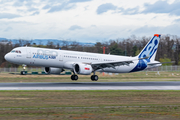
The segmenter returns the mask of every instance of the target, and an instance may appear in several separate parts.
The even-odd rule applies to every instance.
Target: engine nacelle
[[[76,63],[78,64],[75,64],[74,68],[74,72],[78,74],[85,75],[90,75],[91,74],[93,69],[92,69],[91,65],[86,64],[82,64]]]
[[[61,72],[65,71],[61,68],[57,68],[49,67],[45,67],[45,69],[44,70],[46,74],[58,74],[58,76]]]

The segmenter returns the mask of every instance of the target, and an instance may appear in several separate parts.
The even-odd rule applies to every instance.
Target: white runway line
[[[103,87],[1,87],[0,90],[180,90],[180,86],[121,86],[107,87],[101,86]]]

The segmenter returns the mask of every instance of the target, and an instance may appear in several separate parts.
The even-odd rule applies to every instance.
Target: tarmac
[[[60,83],[0,83],[0,90],[180,90],[180,82],[176,82],[175,81],[171,82],[78,82]]]

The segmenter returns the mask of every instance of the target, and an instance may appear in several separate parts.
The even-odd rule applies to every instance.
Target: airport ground
[[[99,78],[98,82],[127,82],[144,81],[180,81],[180,72],[178,71],[174,71],[170,72],[137,72],[133,73],[115,74],[110,75],[108,74],[104,74],[104,77],[103,74],[98,73],[96,74],[100,77]],[[20,75],[20,73],[13,74],[7,73],[2,73],[4,72],[0,73],[0,81],[1,83],[12,82],[76,82],[78,81],[73,81],[70,79],[70,75]],[[79,82],[91,82],[90,75],[79,75],[78,83]]]
[[[81,91],[80,90],[74,91],[64,91],[60,90],[54,91],[45,91],[0,91],[0,118],[3,119],[19,119],[17,120],[32,119],[38,120],[61,119],[65,120],[72,119],[100,119],[117,120],[121,119],[136,120],[152,120],[150,119],[159,120],[180,120],[180,91],[176,90],[142,90],[97,90],[89,91],[85,90]],[[98,82],[103,82],[144,81],[180,81],[180,77],[179,72],[160,72],[160,75],[156,72],[140,72],[136,73],[113,75],[104,75],[106,76],[99,75],[100,78]],[[69,79],[70,76],[44,75],[24,75],[26,76],[3,73],[0,73],[0,82],[65,82],[76,82]],[[90,82],[89,76],[80,76],[78,82]]]
[[[168,119],[175,120],[180,120],[180,91],[132,91],[128,90],[124,91],[120,90],[110,91],[104,91],[1,91],[0,94],[0,119],[13,119],[15,118],[19,120],[30,119],[42,120],[55,119],[61,119],[65,120],[72,119],[103,119],[101,120],[108,119],[117,120],[121,119],[136,120],[134,119],[143,120],[170,120]]]

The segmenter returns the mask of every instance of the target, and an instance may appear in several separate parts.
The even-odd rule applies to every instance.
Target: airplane
[[[162,65],[159,61],[155,61],[155,57],[157,52],[157,50],[161,35],[159,34],[155,34],[152,38],[138,55],[134,57],[122,56],[106,54],[91,53],[85,52],[81,52],[66,50],[60,50],[43,48],[31,47],[26,47],[28,46],[14,48],[13,50],[6,54],[4,58],[8,61],[12,63],[22,65],[37,66],[44,67],[44,71],[48,74],[59,74],[65,70],[63,69],[68,69],[72,71],[74,75],[71,75],[71,79],[76,81],[77,79],[78,81],[78,74],[83,75],[91,75],[92,72],[94,74],[90,77],[92,81],[96,81],[99,79],[95,72],[99,72],[120,73],[127,73],[141,71],[150,68],[158,67]],[[24,74],[24,71],[23,73],[20,74]]]

